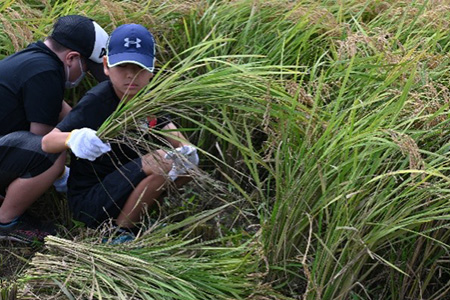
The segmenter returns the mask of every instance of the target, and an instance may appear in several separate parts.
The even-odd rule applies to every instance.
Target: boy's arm
[[[43,137],[42,142],[42,150],[49,153],[59,153],[69,148],[66,145],[66,141],[70,134],[70,132],[61,132],[58,128],[54,128],[54,129]]]
[[[189,141],[188,141],[180,131],[177,131],[177,129],[176,125],[171,122],[162,128],[164,129],[162,130],[171,130],[170,135],[175,136],[172,138],[169,136],[166,137],[170,144],[175,148],[182,147],[180,146],[186,145],[190,145]]]
[[[177,128],[172,122],[162,128],[166,130],[171,130],[170,135],[174,136],[171,138],[170,136],[166,137],[167,139],[175,149],[166,153],[165,159],[169,159],[173,160],[173,164],[171,169],[168,174],[170,180],[175,181],[180,175],[184,175],[190,170],[198,166],[199,162],[199,158],[197,153],[197,149],[191,145],[188,141]]]
[[[46,135],[43,138],[41,146],[44,151],[51,153],[59,153],[69,148],[76,157],[93,161],[100,156],[111,150],[109,143],[105,143],[96,135],[96,131],[85,127],[80,129],[75,129],[70,132],[62,132],[56,128]]]

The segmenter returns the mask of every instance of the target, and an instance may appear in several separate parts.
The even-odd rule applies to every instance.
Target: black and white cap
[[[102,58],[106,53],[106,45],[109,37],[105,30],[92,19],[79,15],[67,15],[59,18],[55,23],[50,37],[60,44],[69,49],[79,52],[84,57],[90,60],[88,64],[90,71],[99,71],[97,69],[102,62]]]

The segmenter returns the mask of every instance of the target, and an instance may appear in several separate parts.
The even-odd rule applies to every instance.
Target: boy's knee
[[[151,175],[155,175],[162,176],[166,177],[168,173],[172,167],[172,161],[164,158],[166,152],[162,150],[156,150],[156,151],[149,153],[142,157],[141,162],[142,160],[142,169],[147,176]]]

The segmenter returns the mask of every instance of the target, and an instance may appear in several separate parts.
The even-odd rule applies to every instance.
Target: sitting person
[[[150,207],[162,193],[168,180],[179,180],[178,176],[198,163],[197,151],[182,135],[168,117],[160,117],[148,120],[147,128],[170,130],[171,137],[166,138],[168,142],[175,150],[170,152],[160,149],[141,155],[129,145],[119,142],[103,143],[96,134],[97,130],[116,109],[121,102],[128,101],[141,91],[149,82],[153,76],[155,56],[155,44],[152,34],[143,26],[136,24],[127,24],[118,27],[111,35],[107,45],[107,52],[103,59],[104,71],[110,79],[99,84],[88,92],[62,122],[42,139],[42,150],[51,153],[58,153],[71,149],[71,170],[68,185],[68,200],[74,219],[84,222],[88,227],[96,227],[103,222],[112,218],[118,227],[132,229],[140,222],[146,208]],[[185,155],[185,159],[178,154]]]
[[[106,50],[108,35],[98,24],[89,18],[77,15],[70,15],[59,18],[54,24],[52,33],[43,41],[32,43],[25,49],[9,56],[0,61],[0,191],[0,239],[11,240],[28,243],[39,240],[54,231],[53,226],[47,226],[42,222],[23,216],[29,207],[53,185],[59,190],[64,192],[66,173],[60,180],[56,179],[63,173],[66,157],[64,153],[51,154],[43,152],[41,148],[41,137],[48,133],[67,115],[71,108],[64,100],[64,88],[74,88],[83,78],[88,70],[95,76],[102,67],[102,59]]]

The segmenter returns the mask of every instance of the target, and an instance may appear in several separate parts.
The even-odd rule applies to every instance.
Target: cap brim
[[[99,83],[108,79],[108,77],[104,72],[103,63],[96,63],[90,60],[87,60],[87,67],[89,71],[94,77]]]
[[[139,53],[131,53],[123,52],[125,53],[121,53],[108,55],[108,66],[111,67],[122,64],[127,63],[137,64],[148,71],[152,73],[154,70],[154,57],[150,55],[143,55]]]

